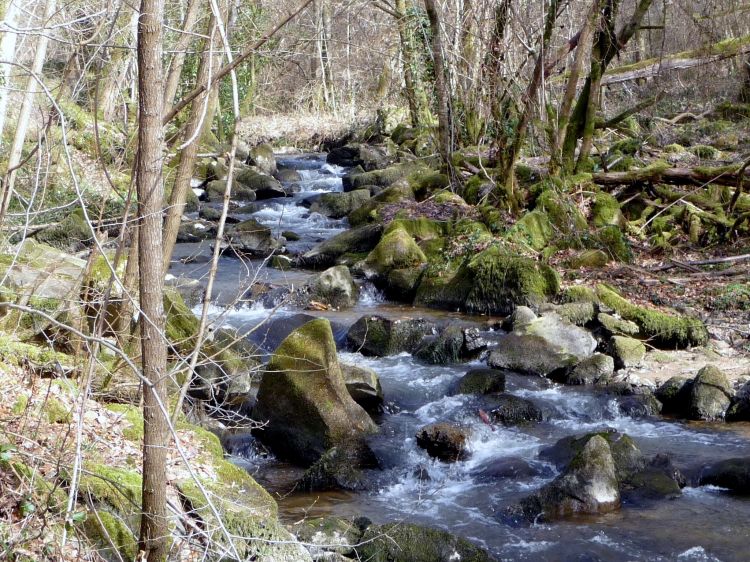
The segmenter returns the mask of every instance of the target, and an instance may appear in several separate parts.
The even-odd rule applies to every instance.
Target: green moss
[[[53,424],[58,423],[70,423],[72,420],[72,409],[53,396],[48,396],[42,406],[42,411],[45,415],[49,423]]]
[[[692,154],[701,159],[708,160],[717,160],[721,158],[721,151],[711,146],[705,145],[696,145],[689,148],[689,150]]]
[[[411,187],[415,195],[419,198],[426,198],[434,191],[446,188],[450,185],[450,181],[447,175],[441,173],[436,171],[429,171],[427,172],[419,172],[409,175],[408,180]]]
[[[24,413],[28,406],[29,397],[25,395],[20,395],[13,404],[11,408],[11,414],[18,416]]]
[[[16,340],[11,336],[0,334],[0,358],[4,364],[19,367],[27,360],[44,371],[53,372],[57,363],[64,367],[72,369],[74,360],[71,356],[58,352],[46,346],[41,346],[20,342]]]
[[[463,207],[467,206],[466,201],[459,195],[448,190],[440,190],[432,197],[432,201],[438,204],[450,204]]]
[[[568,262],[569,267],[574,269],[587,268],[602,268],[609,262],[609,255],[604,251],[596,249],[591,249],[589,250],[585,250],[572,257]]]
[[[554,235],[554,231],[551,223],[546,213],[538,210],[534,210],[523,215],[507,233],[507,238],[511,241],[515,243],[524,245],[536,251],[540,251],[547,246]]]
[[[651,345],[669,348],[680,348],[705,345],[708,341],[708,333],[706,327],[700,319],[684,316],[672,316],[659,311],[638,306],[631,303],[619,295],[611,288],[603,284],[597,286],[596,292],[598,297],[603,304],[617,312],[622,318],[635,322],[639,327],[641,336],[646,338]]]
[[[121,560],[130,561],[135,561],[138,553],[138,545],[133,533],[125,522],[115,514],[105,510],[94,510],[88,514],[83,524],[83,532],[96,549],[98,554],[108,561],[117,561]]]
[[[621,262],[629,263],[632,259],[632,251],[628,242],[621,229],[616,226],[613,225],[600,228],[592,240],[592,244],[607,253],[614,260]]]
[[[373,185],[382,187],[386,187],[390,186],[399,180],[408,176],[412,176],[416,181],[420,174],[429,173],[425,166],[420,163],[408,162],[381,169],[354,175],[350,178],[352,189],[358,189]]]
[[[414,195],[410,186],[405,182],[400,182],[389,187],[367,201],[357,209],[348,215],[348,220],[352,226],[358,226],[370,222],[374,222],[379,219],[378,212],[380,208],[386,204],[398,203],[404,200],[414,200]]]
[[[378,272],[383,273],[392,269],[401,269],[426,263],[427,258],[420,248],[406,230],[402,228],[395,228],[386,232],[377,246],[373,249],[365,260],[367,264],[375,268]]]
[[[144,422],[142,412],[140,408],[136,406],[127,404],[109,404],[105,407],[111,411],[122,415],[125,420],[130,423],[129,427],[123,429],[123,436],[129,440],[138,443],[142,442],[144,429],[143,428]]]
[[[563,289],[560,300],[565,303],[588,302],[598,304],[599,300],[594,289],[586,286],[579,285],[573,286]]]
[[[84,472],[81,477],[79,487],[79,492],[83,497],[90,496],[94,502],[108,506],[122,516],[135,516],[139,514],[142,503],[141,491],[142,485],[142,479],[140,474],[134,471],[102,464],[93,463],[84,465]]]
[[[403,229],[418,242],[440,238],[445,235],[450,227],[448,223],[423,217],[409,219],[398,219],[391,221],[384,232],[386,235],[397,229]]]
[[[681,145],[676,143],[667,145],[663,149],[663,151],[668,154],[680,154],[684,153],[688,150]]]
[[[610,153],[614,153],[617,152],[626,155],[632,156],[636,154],[640,149],[643,143],[640,139],[634,138],[629,138],[617,142],[612,145],[609,150]]]
[[[76,252],[88,245],[93,240],[92,235],[92,231],[86,221],[82,210],[78,209],[67,215],[58,225],[45,228],[34,235],[35,240],[53,247],[57,249],[69,252]]]

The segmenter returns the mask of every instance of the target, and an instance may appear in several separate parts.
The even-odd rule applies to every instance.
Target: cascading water
[[[538,458],[539,451],[566,436],[613,428],[632,436],[645,454],[668,453],[677,467],[687,469],[724,458],[750,455],[750,429],[741,423],[729,428],[621,415],[617,398],[589,389],[551,385],[547,380],[520,375],[507,377],[507,392],[533,401],[544,413],[545,421],[513,427],[487,426],[477,415],[483,400],[470,395],[451,395],[452,386],[472,365],[437,366],[422,364],[407,354],[376,359],[342,351],[341,361],[374,369],[380,377],[386,401],[385,411],[379,418],[380,434],[372,443],[384,469],[373,476],[374,488],[371,492],[288,493],[301,471],[256,451],[247,437],[235,439],[229,450],[244,457],[243,463],[263,485],[280,494],[280,513],[289,520],[318,515],[366,516],[378,522],[404,520],[440,527],[473,540],[504,560],[709,561],[748,560],[747,523],[750,519],[750,502],[711,487],[687,488],[679,499],[630,505],[613,514],[517,528],[506,525],[498,516],[504,508],[553,479],[557,473],[555,466]],[[300,171],[299,190],[290,197],[257,203],[251,216],[279,233],[291,229],[303,238],[292,250],[304,249],[345,229],[346,220],[336,221],[309,212],[302,200],[319,193],[341,191],[342,168],[329,166],[322,155],[282,156],[280,165]],[[415,433],[422,425],[437,421],[453,421],[469,428],[469,458],[449,465],[433,459],[416,445]],[[265,267],[260,261],[243,262],[230,258],[221,258],[217,288],[229,294],[250,275],[270,284],[301,284],[314,273],[295,270],[284,272]],[[389,304],[373,287],[366,284],[357,307],[345,312],[314,312],[329,318],[342,330],[364,314],[403,315],[445,319],[445,314]],[[266,319],[270,311],[256,303],[225,310],[220,306],[211,311],[225,323],[245,330]],[[206,273],[206,264],[175,264],[171,273],[199,279]],[[177,257],[200,251],[193,245],[180,245]],[[300,312],[287,306],[273,312],[277,318]]]

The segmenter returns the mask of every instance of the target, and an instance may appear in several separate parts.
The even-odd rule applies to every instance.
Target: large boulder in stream
[[[362,353],[364,355],[380,357],[406,352],[411,353],[416,350],[424,337],[433,332],[434,327],[429,321],[419,318],[392,319],[380,316],[364,316],[357,320],[351,327],[346,336],[346,346],[349,350]]]
[[[273,237],[271,229],[253,219],[249,219],[227,227],[226,237],[228,248],[237,254],[242,255],[247,255],[259,257],[266,257],[279,249],[281,245],[277,239]]]
[[[490,409],[488,413],[489,418],[492,422],[507,425],[516,425],[525,423],[542,421],[544,416],[542,410],[533,402],[527,399],[508,394],[494,394],[488,402]]]
[[[367,254],[379,243],[383,230],[383,226],[379,224],[372,224],[351,229],[341,233],[319,244],[296,260],[301,267],[307,267],[317,269],[324,269],[336,265],[338,260],[346,255]]]
[[[598,343],[588,330],[574,325],[564,320],[553,312],[536,319],[523,323],[510,334],[500,340],[497,347],[489,354],[488,365],[493,368],[508,369],[530,374],[546,376],[554,372],[570,368],[592,356]]]
[[[299,489],[306,491],[346,490],[355,491],[364,491],[370,488],[370,483],[363,472],[363,469],[375,469],[379,467],[376,457],[366,444],[360,440],[350,440],[335,446],[327,451],[307,470],[298,484]]]
[[[360,545],[355,548],[357,559],[372,562],[489,562],[496,561],[489,553],[465,539],[441,530],[403,522],[381,525],[369,525],[360,539]]]
[[[468,371],[456,384],[453,390],[457,394],[475,394],[479,395],[492,394],[504,392],[506,381],[506,372],[493,369],[480,368]]]
[[[559,279],[555,271],[548,266],[529,258],[495,247],[491,247],[470,258],[455,269],[447,271],[436,266],[428,268],[422,277],[416,292],[415,304],[430,307],[484,314],[511,314],[517,305],[538,305],[549,300],[559,292]]]
[[[416,358],[427,363],[442,365],[467,361],[474,359],[486,349],[487,343],[480,334],[478,328],[454,323],[444,328],[437,336],[427,336],[413,354]]]
[[[251,168],[247,168],[240,171],[236,176],[237,183],[255,192],[256,200],[261,200],[273,198],[285,197],[286,193],[279,181],[272,176],[260,173]]]
[[[307,284],[305,288],[305,292],[310,299],[330,306],[337,309],[349,308],[355,305],[359,298],[359,288],[353,280],[348,268],[343,265],[332,267],[321,273],[313,277]]]
[[[727,489],[736,494],[750,495],[750,457],[743,458],[732,458],[717,462],[703,469],[699,481],[700,485],[712,485]]]
[[[310,212],[316,212],[330,218],[337,219],[344,218],[367,202],[370,198],[370,194],[369,190],[356,190],[349,192],[343,192],[325,193],[316,198],[312,203],[310,207]]]
[[[351,365],[340,363],[347,390],[352,398],[367,411],[371,413],[377,413],[381,411],[384,399],[382,387],[378,375],[371,369],[355,365]]]
[[[336,347],[329,321],[321,318],[307,323],[290,334],[276,350],[266,368],[259,387],[256,406],[252,418],[266,425],[256,431],[257,436],[279,457],[304,465],[310,465],[319,459],[325,451],[344,442],[376,432],[377,428],[367,413],[352,399],[347,390],[336,353]]]
[[[599,514],[611,512],[620,507],[620,492],[615,470],[615,464],[609,444],[602,436],[596,435],[589,439],[571,461],[563,473],[538,491],[507,510],[506,516],[517,522],[549,521],[579,514]]]
[[[392,229],[388,229],[375,248],[370,252],[365,260],[365,266],[368,276],[383,276],[395,269],[403,269],[421,265],[427,262],[426,256],[409,233],[404,228],[398,227]]]
[[[731,422],[740,421],[750,421],[750,382],[747,382],[740,388],[733,399],[730,407],[726,414],[726,420]]]
[[[274,175],[277,171],[277,163],[271,146],[265,143],[256,146],[249,150],[249,153],[247,159],[247,163],[255,167],[260,173],[268,175]]]
[[[426,450],[430,456],[437,458],[446,462],[453,462],[466,459],[469,455],[467,446],[468,434],[466,429],[447,423],[434,423],[421,428],[416,435],[416,439],[418,446]]]
[[[733,395],[733,389],[725,374],[713,365],[707,365],[701,369],[693,381],[690,391],[690,405],[688,411],[690,419],[699,420],[712,420],[723,419],[731,403]]]

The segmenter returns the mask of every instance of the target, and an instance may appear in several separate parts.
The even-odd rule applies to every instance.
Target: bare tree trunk
[[[212,103],[218,85],[207,94],[203,94],[192,103],[190,115],[184,131],[183,140],[186,144],[180,154],[180,159],[170,197],[164,226],[163,245],[163,256],[164,272],[168,270],[173,249],[176,242],[190,184],[199,148],[202,132],[211,126],[216,103]],[[206,35],[211,39],[202,41],[199,49],[202,53],[196,83],[207,85],[211,74],[219,68],[221,59],[215,53],[220,43],[213,13],[207,24]]]
[[[106,67],[106,73],[99,85],[99,93],[97,101],[97,108],[101,114],[104,121],[112,121],[118,106],[118,99],[127,83],[127,74],[130,64],[132,53],[130,48],[133,43],[133,37],[131,32],[134,28],[137,21],[137,12],[129,7],[127,3],[123,3],[121,16],[117,19],[125,25],[120,29],[115,29],[116,36],[109,62]]]
[[[425,6],[431,29],[431,46],[433,59],[435,79],[435,90],[437,101],[438,129],[438,138],[439,152],[444,163],[449,167],[451,163],[451,155],[453,151],[453,139],[451,119],[450,100],[442,42],[440,19],[435,0],[425,0]]]
[[[740,91],[739,97],[739,101],[743,103],[750,103],[750,53],[745,60],[743,65],[744,69],[744,79],[742,87]]]
[[[189,0],[182,27],[183,33],[180,34],[174,49],[174,54],[171,59],[165,85],[165,89],[164,98],[165,108],[171,107],[178,89],[187,50],[194,36],[191,33],[195,25],[201,4],[200,0]]]
[[[2,200],[0,204],[0,226],[2,226],[12,195],[17,175],[17,169],[21,161],[22,150],[27,135],[34,97],[34,93],[38,90],[37,79],[42,70],[50,37],[45,33],[41,33],[38,39],[30,75],[28,78],[19,114],[16,131],[8,160],[7,172],[3,181]],[[56,7],[56,0],[46,0],[44,16],[42,23],[45,27],[53,15]]]
[[[15,57],[15,50],[17,38],[17,34],[10,30],[2,31],[2,38],[0,41],[0,60],[7,62],[0,65],[2,68],[2,73],[0,85],[0,146],[3,142],[3,135],[7,112],[8,101],[11,91],[11,75],[12,65],[8,63],[13,61]],[[5,0],[3,19],[3,25],[10,28],[15,27],[18,11],[19,11],[18,0]]]
[[[144,379],[143,405],[144,423],[142,507],[139,549],[144,552],[146,562],[163,562],[167,559],[169,534],[166,504],[166,473],[167,447],[169,443],[168,420],[162,409],[166,403],[166,345],[163,338],[165,322],[163,303],[162,232],[163,179],[162,172],[164,143],[162,120],[164,86],[162,72],[162,23],[164,11],[163,0],[141,0],[138,33],[138,98],[139,102],[138,155],[136,171],[136,184],[138,203],[139,266],[140,274],[139,284],[142,367]]]

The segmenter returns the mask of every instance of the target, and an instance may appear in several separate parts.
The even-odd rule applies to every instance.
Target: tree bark
[[[163,562],[167,559],[169,534],[166,504],[166,464],[169,441],[168,420],[162,409],[166,403],[166,344],[163,338],[165,322],[163,304],[162,231],[163,179],[162,172],[164,143],[162,120],[164,86],[162,72],[162,23],[164,11],[163,0],[141,0],[138,30],[138,102],[139,107],[138,156],[136,171],[136,186],[138,202],[139,282],[142,367],[144,380],[143,404],[144,424],[142,507],[139,549],[144,552],[147,562]]]
[[[210,99],[217,87],[214,87],[208,94],[204,94],[194,100],[191,107],[191,112],[182,137],[184,142],[188,143],[181,151],[180,158],[168,204],[168,208],[164,225],[163,248],[163,263],[165,275],[168,270],[174,246],[176,242],[181,221],[194,168],[203,131],[210,128],[216,104]],[[221,58],[215,54],[220,42],[216,28],[216,20],[212,13],[207,24],[206,35],[211,39],[202,41],[199,50],[203,52],[196,81],[197,85],[207,84],[211,75],[219,66]]]
[[[170,61],[169,68],[165,84],[165,91],[164,95],[165,111],[171,107],[178,89],[182,70],[186,56],[186,52],[193,38],[192,32],[196,22],[201,2],[198,0],[189,0],[182,26],[182,31],[174,47],[174,53]]]
[[[0,203],[0,227],[2,226],[12,195],[17,175],[17,168],[21,162],[22,150],[27,135],[35,93],[38,89],[37,84],[37,78],[41,73],[49,41],[48,34],[39,34],[31,70],[31,74],[28,78],[21,105],[15,134],[8,161],[7,172],[3,180],[2,199]],[[45,27],[54,14],[56,6],[56,0],[46,0],[44,16],[42,23]]]
[[[0,146],[3,141],[4,126],[6,118],[8,101],[11,91],[11,74],[12,66],[10,63],[15,59],[15,50],[17,38],[17,34],[12,31],[8,30],[2,32],[2,38],[0,41],[0,59],[6,63],[0,65],[2,69],[2,75],[0,85]],[[18,0],[6,0],[5,5],[5,10],[3,16],[3,23],[7,26],[15,28],[18,11],[19,11]]]
[[[442,38],[440,20],[435,0],[425,0],[425,6],[431,29],[431,47],[433,59],[435,82],[435,91],[437,102],[438,128],[438,142],[440,155],[444,163],[450,168],[453,149],[453,138],[451,118],[451,100],[448,88],[447,71],[443,54]]]
[[[422,124],[428,124],[431,120],[427,101],[419,71],[418,58],[415,47],[413,33],[410,23],[405,0],[396,0],[395,7],[403,65],[406,98],[409,108],[410,119],[413,126],[418,126]]]
[[[99,85],[97,108],[105,122],[112,121],[118,106],[118,99],[127,85],[127,73],[131,63],[132,52],[130,48],[133,43],[132,31],[137,23],[137,12],[133,10],[124,2],[121,8],[123,12],[118,20],[125,25],[120,29],[115,29],[116,35],[109,62],[106,67],[106,73]]]

